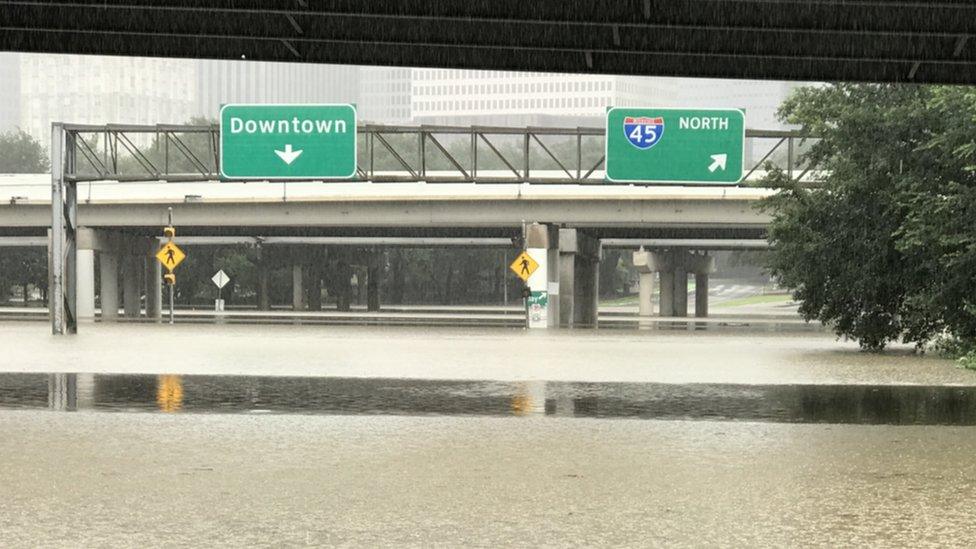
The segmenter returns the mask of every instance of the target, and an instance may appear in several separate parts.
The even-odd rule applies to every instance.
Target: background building
[[[221,105],[228,103],[357,103],[359,92],[359,68],[354,66],[296,64],[292,63],[268,63],[262,62],[197,60],[194,101],[194,112],[196,116],[217,119]]]
[[[360,101],[358,115],[361,121],[383,124],[400,124],[413,122],[412,101],[412,69],[395,67],[360,67]]]
[[[2,54],[0,85],[4,115],[0,119],[7,128],[19,127],[48,146],[51,123],[55,121],[101,124],[107,123],[134,124],[180,123],[194,114],[194,86],[196,79],[196,65],[194,61],[124,57],[26,54]]]
[[[0,132],[20,127],[48,146],[51,121],[100,124],[180,124],[196,117],[215,119],[222,104],[234,102],[325,103],[352,103],[358,106],[360,121],[383,124],[601,126],[607,106],[718,107],[745,108],[748,128],[781,129],[774,113],[795,84],[778,82],[711,80],[440,69],[319,65],[257,62],[0,53]]]

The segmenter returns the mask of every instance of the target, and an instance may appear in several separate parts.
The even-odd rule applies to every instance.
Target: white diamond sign
[[[229,281],[229,277],[222,269],[215,274],[212,278],[213,283],[221,290]]]

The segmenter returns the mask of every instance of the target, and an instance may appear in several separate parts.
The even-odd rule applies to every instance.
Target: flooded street
[[[53,339],[44,325],[0,323],[0,338],[18,343],[0,366],[0,522],[4,545],[29,546],[200,546],[283,545],[432,546],[567,545],[768,546],[801,545],[957,546],[976,536],[976,375],[948,361],[898,348],[883,354],[867,354],[823,334],[579,331],[536,334],[520,330],[295,326],[218,326],[88,325],[77,338]]]
[[[976,439],[971,428],[777,424],[747,422],[627,421],[549,418],[198,415],[61,413],[0,411],[0,439],[5,444],[0,477],[0,527],[7,545],[137,545],[201,546],[254,544],[271,540],[284,545],[342,544],[399,546],[635,544],[680,546],[813,545],[947,546],[975,537]]]
[[[896,346],[882,354],[861,353],[855,343],[839,341],[830,335],[816,332],[806,334],[753,331],[728,332],[611,330],[532,331],[496,328],[224,325],[89,324],[69,339],[54,338],[44,324],[0,322],[0,341],[16,342],[0,362],[0,372],[188,374],[268,376],[406,378],[523,381],[541,380],[552,381],[769,384],[821,383],[955,385],[976,385],[976,372],[958,369],[953,362],[930,355],[913,354],[910,347]]]

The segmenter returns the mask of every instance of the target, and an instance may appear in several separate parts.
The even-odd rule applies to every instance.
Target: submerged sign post
[[[248,105],[230,104],[222,107],[220,118],[220,173],[224,179],[341,179],[354,177],[356,171],[356,111],[352,105],[344,104],[316,105]]]
[[[630,108],[616,107],[608,110],[606,130],[606,175],[608,180],[615,182],[665,182],[712,184],[735,184],[742,178],[745,125],[743,111],[736,109],[710,109]]]

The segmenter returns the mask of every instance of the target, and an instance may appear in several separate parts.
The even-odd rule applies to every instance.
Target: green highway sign
[[[227,104],[220,109],[220,173],[225,179],[317,179],[350,178],[356,174],[357,143],[355,107],[346,104],[275,105],[269,104],[253,105]]]
[[[742,177],[745,124],[743,111],[736,109],[690,109],[613,107],[608,110],[606,128],[606,178],[614,182],[672,182],[714,184],[737,183]]]

